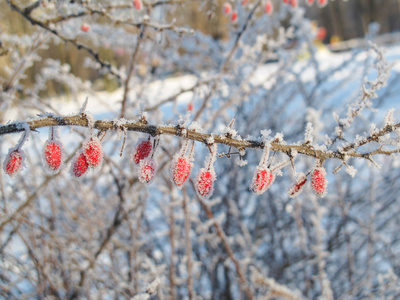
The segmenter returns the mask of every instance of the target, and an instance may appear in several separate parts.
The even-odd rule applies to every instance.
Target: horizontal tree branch
[[[146,120],[142,119],[138,121],[122,121],[123,119],[114,121],[104,120],[94,120],[93,125],[91,125],[85,113],[69,116],[49,116],[24,122],[16,122],[0,126],[0,135],[22,132],[26,130],[26,123],[32,131],[36,131],[36,129],[55,126],[68,126],[91,127],[103,131],[112,131],[124,130],[146,133],[152,136],[171,135],[180,137],[200,142],[208,146],[211,139],[214,143],[226,145],[240,150],[251,149],[263,149],[265,144],[263,141],[251,140],[244,140],[240,138],[234,138],[226,134],[203,133],[185,128],[180,125],[171,126],[161,125],[150,125]],[[319,159],[323,161],[334,158],[343,160],[347,157],[356,157],[371,160],[371,156],[379,154],[384,155],[390,155],[396,153],[400,153],[400,149],[384,150],[380,147],[373,151],[366,153],[362,153],[356,152],[357,148],[371,142],[379,142],[379,138],[400,128],[400,123],[394,125],[386,126],[381,130],[366,138],[361,143],[353,143],[339,150],[333,151],[326,151],[318,150],[308,143],[300,144],[287,144],[281,143],[276,139],[271,142],[271,150],[278,152],[285,153],[290,157],[296,152],[300,154]]]

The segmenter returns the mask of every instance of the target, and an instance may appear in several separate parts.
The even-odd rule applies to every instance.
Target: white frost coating
[[[150,295],[146,293],[144,294],[139,294],[133,297],[132,300],[148,300],[150,297]]]
[[[305,133],[305,143],[309,143],[312,144],[313,142],[313,126],[311,122],[308,122],[306,126]]]
[[[239,151],[239,155],[242,156],[244,156],[246,153],[246,149],[244,148],[237,150]]]
[[[30,128],[29,124],[26,122],[17,122],[19,123],[15,123],[17,128],[18,129],[22,129],[25,131],[23,135],[20,138],[15,149],[19,148],[20,149],[29,138],[29,135],[31,131]]]
[[[228,126],[227,126],[223,128],[221,132],[224,136],[229,136],[230,138],[234,138],[236,137],[238,132],[234,129]]]
[[[195,121],[194,121],[189,125],[188,129],[191,130],[198,132],[202,132],[203,130],[203,129],[200,123],[199,123]]]
[[[151,295],[155,294],[157,292],[158,286],[159,286],[161,281],[160,280],[158,277],[149,285],[148,286],[146,292]]]
[[[235,158],[235,162],[237,166],[238,165],[240,167],[246,166],[248,163],[248,161],[241,158],[243,157],[239,156]]]
[[[354,167],[350,165],[346,165],[346,173],[347,173],[352,177],[354,178],[357,172],[357,171]]]
[[[278,143],[281,143],[283,140],[284,134],[282,133],[278,133],[280,132],[276,133],[276,136],[275,134],[274,140],[277,140]]]
[[[85,112],[85,116],[88,122],[88,127],[90,131],[90,135],[92,135],[94,124],[95,126],[95,119],[93,115],[89,112]]]
[[[395,109],[394,108],[390,108],[392,109],[389,109],[385,116],[384,121],[384,125],[386,126],[390,125],[394,125],[395,123],[393,114],[394,114]]]
[[[206,140],[206,142],[209,146],[210,145],[214,144],[215,141],[214,136],[212,133]]]
[[[262,141],[266,141],[268,140],[270,135],[272,131],[269,129],[267,130],[261,130],[260,132],[262,136]]]

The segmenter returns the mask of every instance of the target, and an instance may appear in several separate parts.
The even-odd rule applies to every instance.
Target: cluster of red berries
[[[141,182],[146,183],[151,183],[155,177],[158,167],[158,162],[153,158],[159,143],[159,137],[154,139],[149,136],[146,138],[140,138],[135,146],[131,156],[134,163],[138,165],[138,177]],[[101,141],[92,134],[83,144],[82,148],[75,157],[71,165],[70,172],[74,177],[81,177],[90,168],[98,168],[102,165],[103,155]],[[264,193],[275,181],[276,173],[285,166],[289,164],[291,160],[272,166],[269,160],[270,145],[267,145],[264,149],[261,161],[255,169],[250,187],[253,192],[260,195]],[[187,180],[193,168],[194,152],[194,141],[192,141],[191,147],[188,147],[189,141],[188,139],[179,152],[173,157],[170,168],[171,177],[173,182],[178,188],[182,188],[184,184]],[[325,195],[328,182],[326,178],[326,170],[318,164],[309,174],[299,173],[294,185],[289,188],[288,195],[293,198],[300,194],[306,185],[307,181],[307,175],[310,175],[311,187],[317,196],[322,197]],[[205,167],[200,169],[195,181],[195,186],[197,194],[202,197],[207,198],[211,196],[213,192],[213,186],[216,179],[216,174],[213,166],[216,160],[217,148],[216,144],[210,145],[210,155],[206,158]],[[62,166],[64,156],[61,142],[58,140],[58,136],[51,127],[49,138],[45,143],[43,150],[43,161],[48,171],[53,172],[58,172]],[[17,147],[10,149],[3,165],[4,171],[13,178],[17,174],[23,165],[24,159],[24,154],[20,143]]]

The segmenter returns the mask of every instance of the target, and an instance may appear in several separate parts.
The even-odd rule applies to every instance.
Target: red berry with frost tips
[[[78,178],[82,176],[87,170],[89,166],[86,157],[83,153],[79,153],[75,158],[71,166],[71,168],[70,173],[74,176]]]
[[[236,23],[238,19],[238,13],[235,9],[232,13],[231,17],[231,21],[232,23]]]
[[[326,0],[318,0],[318,5],[321,7],[323,7],[327,5],[328,1]]]
[[[139,139],[133,151],[133,160],[137,165],[143,159],[148,157],[151,152],[152,148],[152,143],[150,140],[146,139]]]
[[[271,15],[273,12],[273,6],[272,2],[268,0],[265,4],[265,5],[264,9],[266,14]]]
[[[87,32],[90,30],[90,26],[88,24],[84,23],[85,24],[82,24],[80,29],[82,30],[80,31]]]
[[[309,5],[307,6],[312,6],[313,5],[315,0],[306,0],[306,3]]]
[[[62,163],[62,152],[61,145],[58,141],[50,140],[52,141],[47,141],[44,146],[44,160],[47,167],[50,171],[55,171],[60,168],[60,167]]]
[[[91,138],[90,140],[86,141],[83,145],[83,153],[86,158],[88,165],[92,168],[96,168],[100,166],[102,162],[103,153],[102,152],[102,147],[99,139],[97,138]]]
[[[213,183],[215,179],[215,174],[214,176],[213,171],[206,170],[205,168],[201,168],[199,173],[196,179],[196,185],[195,183],[197,193],[200,197],[209,198],[213,193]]]
[[[187,157],[174,157],[174,158],[171,165],[171,172],[173,181],[177,187],[181,188],[184,183],[187,179],[191,171],[192,167],[192,165]]]
[[[225,15],[229,15],[232,11],[232,7],[230,3],[226,2],[225,4],[224,2],[223,8],[223,12]]]
[[[133,0],[133,4],[136,10],[140,10],[144,7],[143,6],[142,0]]]
[[[275,179],[275,176],[272,171],[268,168],[263,168],[259,166],[257,166],[253,176],[253,179],[250,187],[254,193],[258,194],[259,195],[263,193],[271,186]]]
[[[294,8],[298,7],[298,0],[290,0],[290,5]]]
[[[311,173],[311,185],[313,190],[317,196],[322,197],[326,194],[326,190],[328,182],[326,178],[326,172],[324,168],[322,167],[316,167]]]
[[[158,165],[156,161],[152,158],[147,158],[140,161],[138,172],[138,176],[139,180],[143,183],[151,183],[154,178],[158,168]]]
[[[16,149],[15,150],[11,150],[8,154],[4,162],[3,166],[4,170],[9,176],[14,177],[21,169],[21,168],[23,161],[23,155],[22,150]]]
[[[297,178],[295,183],[288,191],[288,193],[289,197],[293,198],[298,196],[303,190],[307,181],[307,179],[304,173],[300,173]]]

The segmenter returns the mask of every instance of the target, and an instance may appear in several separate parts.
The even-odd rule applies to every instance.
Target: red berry
[[[91,138],[90,140],[85,142],[83,145],[83,154],[85,155],[88,165],[92,168],[96,168],[100,166],[102,162],[102,158],[103,154],[102,151],[102,147],[99,139],[97,138]]]
[[[45,142],[44,149],[44,160],[47,167],[50,171],[54,171],[60,168],[62,161],[62,154],[61,145],[59,142],[52,140]]]
[[[259,194],[259,195],[265,192],[271,185],[274,181],[275,180],[275,176],[272,171],[268,168],[263,168],[259,166],[257,166],[253,176],[253,179],[251,185],[251,189],[252,189],[254,193]]]
[[[307,6],[312,6],[315,0],[308,0],[305,2],[309,5]]]
[[[298,0],[290,0],[290,5],[294,8],[298,7]]]
[[[295,183],[288,191],[288,193],[289,197],[293,198],[299,195],[303,190],[307,181],[307,179],[304,173],[300,173],[297,178]]]
[[[79,178],[80,177],[86,172],[89,166],[85,155],[81,152],[75,158],[71,166],[71,168],[70,173],[74,176]]]
[[[139,180],[143,183],[151,183],[151,182],[154,178],[158,168],[158,165],[156,161],[152,158],[147,158],[140,161],[138,172],[138,176]]]
[[[20,171],[23,160],[23,155],[21,154],[22,150],[16,149],[9,152],[4,162],[3,166],[4,170],[9,176],[13,177]]]
[[[80,31],[87,32],[90,30],[90,26],[88,24],[84,23],[85,24],[82,24],[80,29],[82,30]]]
[[[225,15],[229,15],[232,11],[232,7],[230,3],[226,2],[225,4],[224,2],[223,8],[223,12]]]
[[[318,3],[320,7],[322,7],[326,6],[328,1],[326,0],[318,0]]]
[[[238,19],[238,13],[235,9],[232,13],[231,18],[232,23],[236,23]]]
[[[244,6],[248,4],[249,0],[242,0],[241,3],[242,6]]]
[[[290,0],[283,0],[283,3],[288,4],[289,4]]]
[[[189,103],[187,106],[187,111],[192,112],[193,110],[193,103]]]
[[[271,15],[273,12],[273,5],[271,1],[269,0],[265,3],[265,13],[269,15]]]
[[[133,4],[136,10],[140,10],[144,7],[143,6],[142,0],[133,0]]]
[[[196,190],[197,194],[201,197],[209,198],[212,195],[213,191],[213,183],[215,179],[215,175],[213,171],[209,171],[204,168],[202,168],[199,173],[196,179]]]
[[[311,185],[313,190],[319,197],[323,197],[326,193],[326,190],[328,182],[326,178],[326,173],[325,169],[321,167],[316,167],[311,173]]]
[[[133,161],[137,164],[139,164],[140,161],[145,158],[148,157],[151,152],[152,148],[152,143],[150,140],[146,139],[139,139],[134,149],[133,154]]]
[[[191,171],[192,165],[187,157],[174,157],[174,158],[171,165],[171,172],[173,181],[177,187],[181,188],[184,183],[187,179]]]

